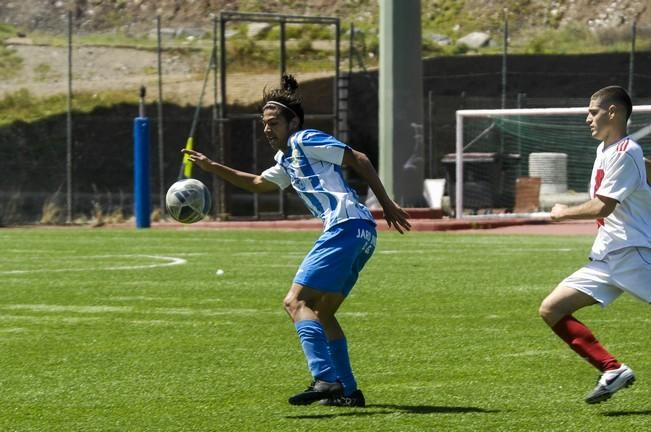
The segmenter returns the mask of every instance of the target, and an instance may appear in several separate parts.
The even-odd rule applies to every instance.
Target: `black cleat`
[[[347,396],[342,395],[338,397],[334,398],[330,398],[321,400],[319,404],[327,406],[350,407],[365,407],[365,399],[363,394],[361,390],[357,389],[351,395]]]
[[[329,382],[316,379],[307,389],[289,398],[288,402],[293,405],[307,405],[323,399],[335,399],[343,396],[343,386],[337,381],[333,382]]]

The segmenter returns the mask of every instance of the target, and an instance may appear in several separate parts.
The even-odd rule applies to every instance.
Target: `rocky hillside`
[[[189,38],[197,38],[191,46],[206,45],[212,28],[211,13],[222,11],[258,12],[341,17],[343,27],[353,23],[363,34],[365,57],[362,61],[371,68],[376,64],[378,49],[377,27],[380,1],[374,0],[179,0],[0,0],[0,23],[14,26],[5,31],[4,43],[0,28],[0,98],[24,88],[35,96],[48,96],[64,92],[67,73],[67,54],[61,42],[50,47],[48,35],[63,35],[67,32],[66,17],[69,10],[73,12],[75,39],[85,34],[89,47],[78,46],[74,54],[74,90],[91,92],[125,88],[136,88],[141,84],[155,87],[156,56],[151,50],[134,51],[121,43],[131,38],[117,38],[117,43],[93,43],[95,36],[110,38],[114,35],[151,36],[157,14],[161,16],[166,45],[183,46]],[[421,0],[424,49],[424,56],[467,53],[459,48],[466,36],[482,32],[478,42],[465,42],[472,48],[490,45],[478,53],[498,53],[505,5],[509,11],[510,54],[554,54],[606,52],[619,40],[619,51],[626,50],[632,21],[638,20],[638,50],[651,50],[651,6],[648,0]],[[201,88],[201,78],[205,67],[207,52],[186,49],[182,55],[169,51],[164,56],[165,91],[167,99],[180,104],[194,104]],[[255,64],[233,74],[229,84],[232,102],[250,103],[259,97],[258,89],[275,81],[277,66],[262,68]],[[228,46],[242,51],[232,54],[248,58],[250,54],[246,44],[251,28],[239,35],[239,42]],[[301,70],[301,80],[323,77],[329,70]],[[598,50],[581,41],[597,39]]]
[[[29,31],[60,32],[65,29],[61,24],[68,10],[72,10],[75,18],[75,26],[78,31],[92,32],[113,31],[118,27],[134,33],[145,32],[152,28],[152,21],[158,13],[168,26],[210,28],[209,14],[224,10],[247,12],[268,12],[303,15],[338,16],[345,20],[354,16],[354,21],[363,26],[377,27],[378,0],[268,0],[263,2],[255,0],[31,0],[3,0],[0,4],[0,23],[8,23]],[[422,0],[424,30],[446,34],[451,37],[456,33],[474,31],[491,31],[499,28],[504,6],[511,11],[511,30],[516,33],[561,28],[576,24],[596,29],[616,29],[631,22],[637,18],[642,29],[651,27],[651,7],[648,0]]]

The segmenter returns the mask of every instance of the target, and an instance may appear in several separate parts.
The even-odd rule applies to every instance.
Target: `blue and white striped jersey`
[[[324,231],[338,224],[351,219],[364,219],[375,223],[370,211],[360,202],[356,193],[347,183],[343,177],[341,166],[346,145],[326,133],[313,129],[305,129],[290,135],[287,152],[278,151],[274,158],[278,164],[262,172],[261,176],[267,180],[277,184],[282,190],[291,184],[305,203],[312,214],[322,220],[324,225]]]

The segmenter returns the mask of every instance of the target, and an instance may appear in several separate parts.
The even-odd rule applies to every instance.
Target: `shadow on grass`
[[[651,416],[651,410],[641,410],[639,411],[613,411],[605,412],[601,415],[609,417],[634,416]]]
[[[399,411],[404,413],[417,414],[454,414],[477,413],[497,413],[497,410],[487,410],[482,408],[474,407],[444,406],[413,405],[379,404],[374,405],[368,405],[367,408],[384,408],[394,411]]]
[[[286,416],[286,418],[295,419],[317,419],[350,416],[368,416],[393,414],[397,412],[411,414],[457,414],[478,413],[482,414],[495,413],[500,412],[496,410],[491,410],[475,407],[445,406],[411,405],[379,404],[368,405],[364,408],[356,408],[336,413],[310,414]]]

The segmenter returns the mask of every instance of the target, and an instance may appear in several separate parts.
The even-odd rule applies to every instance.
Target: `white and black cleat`
[[[610,370],[603,373],[599,379],[596,386],[585,398],[586,403],[591,404],[596,404],[607,400],[616,392],[633,384],[635,380],[634,372],[627,366],[623,364],[618,369]]]

